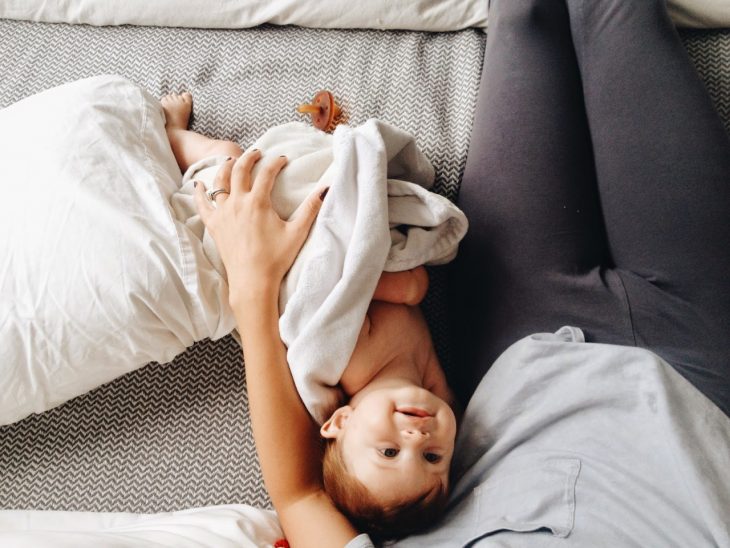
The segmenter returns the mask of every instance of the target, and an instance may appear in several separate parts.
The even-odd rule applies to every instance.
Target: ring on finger
[[[215,188],[217,189],[213,189],[206,191],[206,194],[208,198],[211,202],[215,202],[215,199],[217,195],[222,193],[225,194],[229,194],[231,193],[227,190],[223,188]]]

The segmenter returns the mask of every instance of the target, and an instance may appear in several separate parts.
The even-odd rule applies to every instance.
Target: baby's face
[[[456,430],[456,420],[453,412],[448,404],[427,390],[413,386],[397,388],[384,388],[372,391],[362,398],[343,423],[338,441],[341,445],[343,458],[350,472],[363,483],[376,498],[384,504],[415,498],[441,484],[445,491],[448,487],[448,477]]]

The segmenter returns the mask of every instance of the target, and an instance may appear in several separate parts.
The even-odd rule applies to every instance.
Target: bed
[[[466,21],[416,30],[397,30],[405,25],[396,21],[389,30],[345,28],[317,29],[318,21],[298,21],[296,13],[257,19],[254,29],[182,28],[195,25],[195,18],[169,19],[153,12],[146,21],[111,17],[115,11],[91,12],[80,9],[64,23],[63,15],[27,13],[11,2],[0,24],[0,58],[4,59],[0,84],[0,109],[32,94],[69,81],[99,74],[117,73],[136,82],[156,96],[185,89],[195,94],[193,129],[247,146],[270,126],[299,119],[294,108],[319,89],[331,89],[340,100],[349,124],[357,125],[374,116],[417,135],[418,144],[436,168],[436,192],[455,200],[467,153],[485,39],[486,12],[469,11]],[[223,505],[245,505],[267,509],[271,506],[262,483],[247,413],[246,387],[240,348],[231,336],[198,342],[169,363],[152,363],[44,413],[0,428],[0,505],[1,509],[149,514]],[[730,132],[730,30],[681,30],[683,40]],[[448,375],[455,367],[449,327],[444,320],[448,297],[441,269],[431,269],[432,286],[424,307],[438,351]],[[712,24],[679,10],[695,26]],[[358,23],[347,20],[329,26],[358,27]],[[200,26],[221,26],[224,15]],[[390,25],[379,19],[372,26],[386,28]],[[6,514],[6,523],[20,514]]]

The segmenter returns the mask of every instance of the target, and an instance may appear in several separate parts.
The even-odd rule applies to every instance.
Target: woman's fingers
[[[207,227],[209,222],[210,217],[215,210],[215,208],[208,198],[206,192],[203,182],[195,181],[194,198],[198,211],[205,226]]]
[[[251,190],[252,186],[252,171],[254,166],[261,158],[261,153],[257,148],[244,153],[234,164],[230,176],[230,189],[233,195],[237,195],[240,191],[247,192]]]
[[[235,158],[231,158],[223,163],[216,174],[211,192],[221,189],[226,191],[217,193],[210,198],[218,204],[223,204],[228,198],[231,191],[231,173],[235,162]]]
[[[314,191],[300,204],[291,217],[289,222],[293,224],[298,233],[302,235],[302,244],[308,233],[321,208],[324,199],[330,187],[320,187]]]
[[[214,188],[232,188],[231,196],[216,194],[217,206],[209,200],[203,183],[199,182],[195,185],[194,198],[202,221],[213,237],[230,279],[237,279],[239,284],[252,287],[261,280],[281,280],[291,266],[305,241],[315,219],[320,210],[327,189],[323,186],[312,192],[296,210],[289,221],[282,220],[272,206],[270,194],[276,178],[287,162],[285,157],[280,157],[263,165],[252,182],[246,183],[245,179],[250,179],[250,170],[260,157],[259,151],[253,151],[249,156],[234,163],[229,161],[220,168]],[[241,280],[252,280],[253,284],[246,284]],[[247,184],[251,185],[251,191],[244,190]]]
[[[253,183],[252,191],[260,198],[269,199],[277,176],[287,164],[287,159],[284,155],[277,158],[266,162],[259,171]]]

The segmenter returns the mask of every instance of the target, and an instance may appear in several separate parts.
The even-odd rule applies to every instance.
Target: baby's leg
[[[169,94],[160,99],[166,119],[166,130],[171,147],[180,168],[183,172],[195,162],[207,157],[219,155],[237,157],[241,155],[242,151],[239,145],[230,141],[212,139],[188,129],[189,120],[192,110],[192,95],[187,92],[180,94]]]

